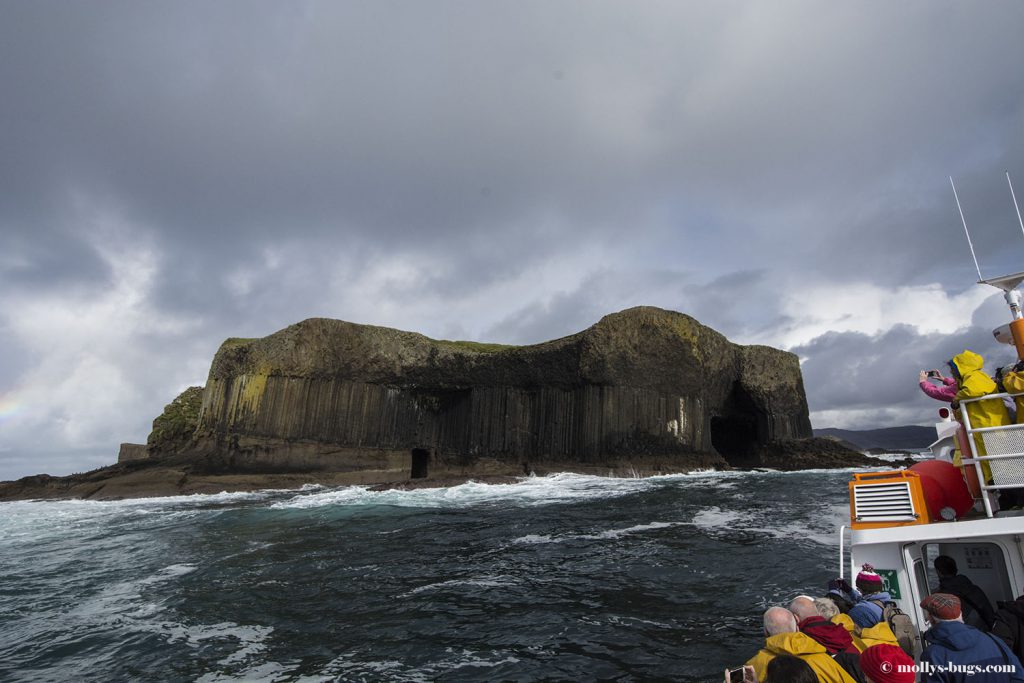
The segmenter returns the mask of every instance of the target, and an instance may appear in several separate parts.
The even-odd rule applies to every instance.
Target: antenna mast
[[[955,185],[951,176],[949,178],[954,194],[967,239],[976,268],[978,275],[979,281],[983,280],[976,256],[961,206],[955,186]]]
[[[1022,232],[1024,232],[1024,219],[1021,218],[1021,213],[1013,188],[1012,183],[1010,179],[1010,175],[1008,171],[1006,171],[1006,175],[1018,217],[1018,219],[1022,229]]]

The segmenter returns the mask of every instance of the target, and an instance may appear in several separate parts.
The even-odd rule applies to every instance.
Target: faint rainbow
[[[17,397],[11,394],[0,394],[0,420],[14,417],[22,412],[25,407],[24,403],[18,401]]]

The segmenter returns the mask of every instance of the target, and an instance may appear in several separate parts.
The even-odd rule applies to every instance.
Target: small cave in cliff
[[[710,422],[712,445],[732,467],[755,467],[760,465],[760,449],[762,445],[758,437],[758,412],[754,402],[747,392],[737,383],[734,387],[720,414],[711,417]]]
[[[411,466],[410,479],[425,478],[428,476],[428,467],[430,459],[430,454],[429,450],[422,448],[414,448],[411,452]]]

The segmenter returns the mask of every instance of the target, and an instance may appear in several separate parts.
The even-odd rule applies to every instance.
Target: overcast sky
[[[0,0],[0,480],[38,472],[64,474],[114,462],[119,442],[145,442],[152,420],[183,388],[205,382],[211,359],[223,338],[261,336],[315,315],[417,331],[432,337],[529,344],[580,331],[610,312],[643,303],[688,313],[737,342],[773,345],[800,354],[814,427],[868,428],[930,423],[939,404],[919,392],[916,374],[969,347],[985,355],[990,368],[1013,360],[1012,348],[993,345],[990,330],[1010,319],[1000,292],[979,284],[947,176],[954,176],[985,278],[1024,270],[1024,243],[1005,173],[1024,189],[1024,2],[819,2],[368,1],[364,2],[64,2]]]

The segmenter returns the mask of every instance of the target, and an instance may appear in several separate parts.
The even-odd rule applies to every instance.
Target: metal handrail
[[[973,436],[979,434],[1010,431],[1024,428],[1024,424],[1020,423],[1000,426],[972,428],[967,409],[961,409],[960,414],[971,453],[969,458],[964,458],[961,453],[963,464],[973,464],[982,492],[982,500],[986,515],[989,519],[994,516],[990,500],[986,492],[992,490],[1024,488],[1024,485],[996,485],[987,483],[981,466],[982,462],[987,460],[1016,459],[1024,459],[1024,453],[1011,454],[979,455],[977,451],[977,445]],[[994,394],[990,394],[977,398],[959,400],[960,405],[987,400],[1022,397],[1024,394],[1012,394],[1005,392]]]

